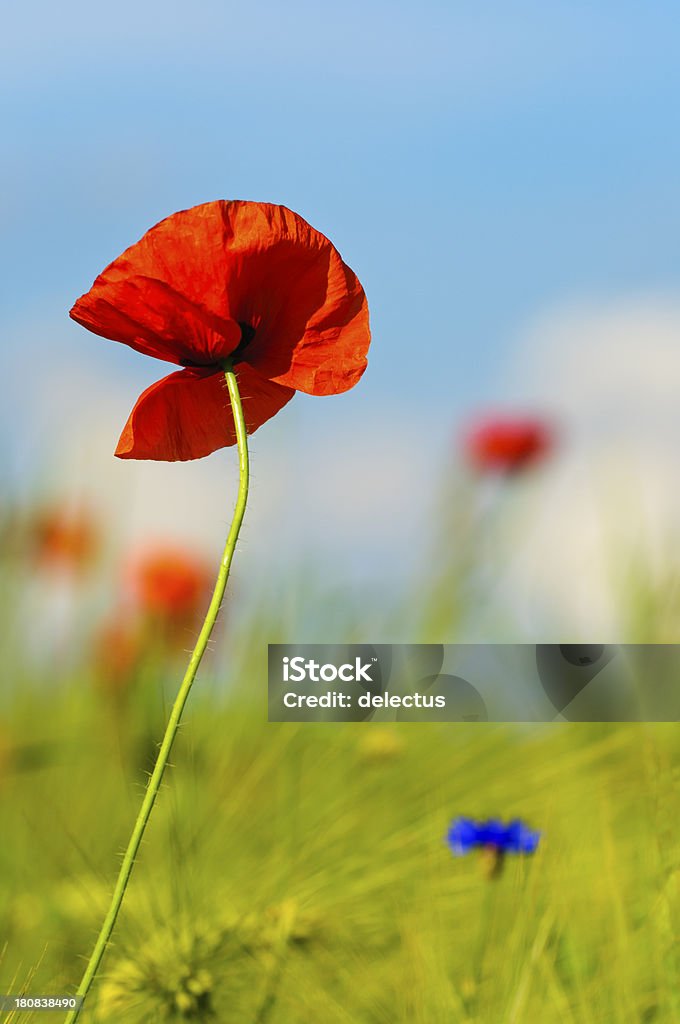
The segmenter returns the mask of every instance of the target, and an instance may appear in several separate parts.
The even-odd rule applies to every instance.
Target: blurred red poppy
[[[512,473],[520,471],[544,458],[554,448],[554,432],[543,420],[527,417],[496,417],[481,421],[468,431],[465,440],[466,453],[470,461],[479,469],[504,473]]]
[[[44,508],[38,512],[29,524],[28,539],[33,557],[41,568],[78,572],[84,570],[95,557],[99,541],[98,532],[92,517],[83,509],[71,510],[67,508]]]
[[[208,566],[192,552],[179,546],[167,545],[158,545],[143,552],[132,559],[127,569],[127,580],[132,601],[136,608],[158,622],[171,624],[190,623],[205,611],[205,607],[213,586],[212,574]]]
[[[340,394],[353,386],[364,372],[370,336],[366,298],[361,284],[328,239],[286,207],[257,202],[214,201],[175,214],[161,221],[105,269],[69,313],[73,319],[98,335],[126,344],[143,353],[185,367],[149,387],[139,398],[121,436],[116,452],[118,457],[169,461],[195,459],[237,442],[222,366],[229,357],[238,376],[248,433],[252,433],[290,401],[296,389],[314,395]]]

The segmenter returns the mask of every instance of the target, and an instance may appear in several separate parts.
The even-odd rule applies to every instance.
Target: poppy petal
[[[121,435],[115,454],[120,458],[165,461],[183,461],[204,457],[215,450],[236,444],[236,434],[224,373],[210,370],[191,368],[174,373],[151,385],[139,398]],[[240,363],[235,368],[249,435],[280,410],[294,396],[294,390],[266,380],[246,364]]]
[[[89,292],[77,300],[70,312],[71,318],[96,334],[123,343],[147,355],[178,364],[214,365],[236,349],[242,338],[241,327],[229,314],[224,291],[224,256],[222,242],[210,219],[202,216],[188,217],[178,214],[163,220],[114,261],[98,276]]]
[[[149,230],[142,239],[113,261],[72,309],[71,317],[93,332],[124,343],[147,354],[179,364],[213,365],[240,347],[239,355],[266,377],[285,386],[319,395],[343,392],[353,386],[364,372],[370,336],[366,298],[360,283],[329,240],[299,216],[281,205],[244,201],[214,201],[171,215]]]
[[[279,383],[317,396],[345,392],[359,380],[366,367],[370,336],[367,298],[355,274],[343,261],[332,243],[291,210],[278,205],[235,201],[218,204],[229,237],[228,256],[232,272],[228,277],[229,307],[235,320],[254,327],[254,337],[243,353],[243,358],[267,377]]]

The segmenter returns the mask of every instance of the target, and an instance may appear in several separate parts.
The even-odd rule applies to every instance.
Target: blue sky
[[[7,153],[2,172],[5,310],[10,322],[40,310],[79,353],[93,342],[62,323],[63,313],[102,267],[155,221],[178,208],[216,197],[258,198],[288,204],[329,235],[361,276],[371,300],[376,335],[367,387],[376,400],[404,397],[409,366],[421,368],[431,397],[493,396],[496,369],[521,326],[538,310],[567,300],[639,290],[677,290],[678,180],[680,140],[675,129],[680,81],[677,47],[680,16],[675,3],[343,3],[135,3],[125,0],[104,10],[85,3],[11,5],[2,45],[3,123]],[[144,375],[136,356],[124,353],[101,355]]]
[[[114,397],[107,458],[137,393],[166,370],[127,349],[91,336],[66,318],[70,305],[107,263],[164,215],[205,200],[236,197],[285,203],[330,237],[362,280],[369,298],[374,336],[369,371],[353,393],[326,402],[299,396],[277,419],[280,434],[320,432],[329,444],[352,424],[354,438],[382,423],[382,453],[393,435],[396,453],[422,425],[435,452],[449,444],[457,422],[475,408],[523,398],[515,357],[527,330],[553,310],[588,304],[678,299],[680,140],[677,130],[680,66],[677,57],[680,12],[676,2],[448,2],[244,3],[192,2],[47,3],[43,0],[9,7],[0,44],[0,100],[5,156],[0,167],[2,338],[6,370],[15,381],[2,415],[3,449],[47,455],[55,419],[69,418],[78,402],[63,383],[73,376]],[[550,409],[560,390],[559,373],[537,401]],[[45,395],[54,379],[62,390],[45,413]],[[276,446],[275,428],[260,443]]]

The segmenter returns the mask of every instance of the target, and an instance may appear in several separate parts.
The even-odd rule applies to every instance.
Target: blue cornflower
[[[481,822],[462,816],[453,821],[447,833],[447,841],[453,853],[457,855],[464,855],[474,848],[479,847],[494,850],[500,855],[511,853],[532,854],[537,848],[541,833],[531,829],[518,818],[506,824],[497,819],[491,819]]]

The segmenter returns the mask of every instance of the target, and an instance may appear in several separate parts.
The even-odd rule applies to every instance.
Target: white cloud
[[[562,430],[562,451],[538,482],[530,503],[517,510],[522,540],[504,584],[528,623],[549,619],[563,629],[562,638],[627,640],[621,633],[630,596],[626,575],[642,565],[650,580],[662,578],[676,556],[680,507],[680,469],[676,452],[680,429],[680,305],[655,297],[617,302],[598,308],[573,308],[541,318],[527,333],[512,375],[511,392],[517,401],[542,408],[556,418]]]
[[[522,347],[520,369],[527,396],[545,403],[546,397],[557,414],[568,416],[572,425],[589,433],[630,438],[639,433],[661,445],[668,439],[663,428],[677,427],[680,417],[677,398],[680,379],[680,303],[661,298],[619,301],[608,306],[573,308],[540,319],[528,333]]]

